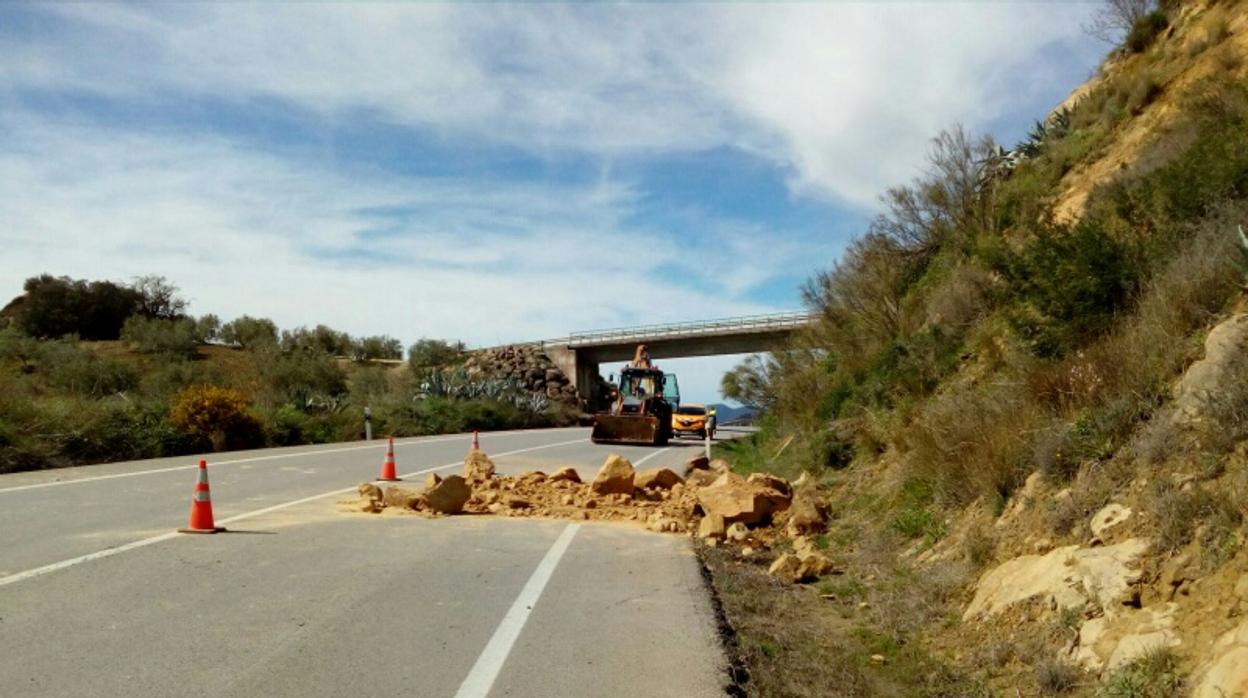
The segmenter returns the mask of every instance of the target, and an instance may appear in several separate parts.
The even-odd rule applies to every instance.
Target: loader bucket
[[[600,414],[595,416],[591,439],[594,443],[627,443],[654,444],[658,442],[659,422],[658,418],[652,415],[620,415]]]

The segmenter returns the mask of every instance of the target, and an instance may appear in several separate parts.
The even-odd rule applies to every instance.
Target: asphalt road
[[[335,505],[361,482],[377,477],[385,446],[379,441],[220,454],[208,460],[216,522],[231,532],[208,537],[172,533],[186,522],[196,458],[174,458],[0,476],[0,695],[11,696],[318,696],[407,694],[425,696],[723,696],[726,673],[709,600],[687,537],[652,534],[628,525],[464,516],[439,519],[344,514]],[[697,441],[676,442],[669,449],[591,445],[585,428],[483,434],[480,441],[504,474],[571,464],[590,477],[609,452],[620,452],[641,467],[678,466],[702,447]],[[457,472],[471,437],[460,435],[396,441],[398,471],[419,481],[427,471]]]

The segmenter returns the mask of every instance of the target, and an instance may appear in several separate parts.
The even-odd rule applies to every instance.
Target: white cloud
[[[1075,42],[1090,4],[947,2],[726,5],[326,5],[44,6],[74,27],[60,40],[8,40],[0,74],[10,86],[67,87],[133,99],[153,98],[166,91],[246,102],[257,97],[274,97],[330,119],[351,119],[365,110],[397,123],[448,136],[508,144],[538,153],[570,150],[598,155],[699,150],[721,145],[749,150],[790,170],[796,190],[870,207],[881,188],[909,178],[934,132],[956,121],[982,126],[1051,77],[1037,55],[1056,42]]]
[[[619,222],[633,198],[627,187],[599,182],[583,188],[433,179],[345,176],[245,149],[227,140],[212,138],[179,139],[39,120],[7,118],[0,122],[22,149],[0,149],[0,181],[22,184],[0,190],[0,215],[6,222],[0,287],[15,295],[24,277],[43,270],[89,278],[123,278],[158,271],[180,284],[198,312],[268,314],[286,326],[324,322],[358,333],[390,332],[409,340],[424,334],[462,338],[477,343],[532,339],[633,320],[661,321],[765,311],[769,309],[743,299],[739,282],[719,277],[736,264],[736,251],[750,245],[729,226],[723,231],[724,246],[684,251],[672,247],[662,232],[630,229]],[[374,240],[362,235],[377,226],[377,209],[404,211],[403,217],[387,223],[396,232]],[[663,263],[675,264],[683,273],[673,278],[651,273]]]

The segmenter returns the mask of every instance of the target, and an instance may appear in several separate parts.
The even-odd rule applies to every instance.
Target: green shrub
[[[1138,53],[1142,52],[1150,46],[1158,35],[1170,25],[1166,13],[1160,10],[1156,10],[1140,17],[1135,21],[1126,38],[1125,45],[1131,52]]]
[[[346,373],[334,358],[326,354],[299,352],[288,352],[270,357],[263,366],[262,375],[276,402],[280,404],[289,404],[305,410],[329,403],[336,402],[347,393]]]
[[[172,319],[152,318],[136,315],[127,319],[121,331],[121,339],[127,342],[132,349],[141,353],[162,354],[192,358],[198,354],[198,345],[202,342],[198,326],[195,320],[188,318]]]
[[[1136,251],[1110,234],[1099,219],[1085,219],[1071,229],[1044,229],[1018,254],[1009,259],[1002,267],[1022,304],[1014,308],[1009,317],[1016,332],[1041,356],[1060,355],[1084,343],[1093,336],[1104,331],[1127,305],[1139,282],[1142,271]]]
[[[50,387],[71,394],[89,397],[102,397],[132,390],[139,384],[138,371],[130,364],[118,360],[98,357],[94,352],[80,348],[76,343],[65,341],[41,342],[38,355],[38,373],[42,375]]]

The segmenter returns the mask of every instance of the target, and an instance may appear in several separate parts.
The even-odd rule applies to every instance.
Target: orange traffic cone
[[[225,527],[215,527],[211,501],[206,460],[200,460],[196,484],[194,488],[192,501],[190,510],[188,526],[177,530],[184,533],[213,533],[225,531]]]
[[[396,472],[396,465],[394,453],[393,437],[389,437],[388,445],[384,463],[383,463],[379,479],[383,481],[399,481]]]
[[[471,450],[480,450],[479,436],[479,432],[476,430],[474,430],[473,438],[471,448]]]

